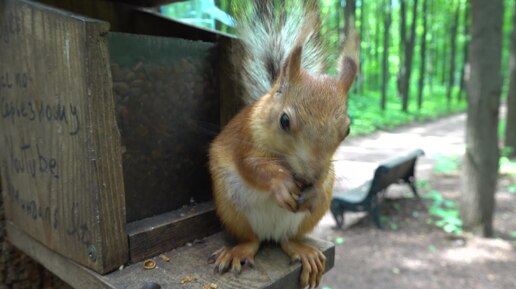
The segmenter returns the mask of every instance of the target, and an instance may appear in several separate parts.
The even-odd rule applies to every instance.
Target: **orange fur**
[[[210,170],[213,182],[214,199],[217,213],[227,231],[242,243],[231,249],[224,248],[216,252],[216,265],[220,273],[230,268],[240,272],[240,263],[253,259],[261,241],[271,239],[281,243],[284,250],[293,258],[301,260],[303,264],[301,284],[313,286],[318,284],[322,275],[325,261],[318,250],[302,243],[302,238],[314,228],[327,211],[330,205],[335,176],[331,160],[340,143],[345,139],[350,123],[347,113],[347,93],[351,86],[358,67],[357,45],[346,45],[345,51],[354,51],[351,56],[344,55],[339,77],[335,78],[325,75],[316,75],[302,69],[303,41],[299,41],[283,63],[279,76],[270,91],[237,114],[215,139],[210,148]],[[281,122],[285,114],[288,122]],[[320,270],[312,270],[316,264]]]

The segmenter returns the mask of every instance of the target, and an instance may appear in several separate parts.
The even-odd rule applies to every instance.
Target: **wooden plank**
[[[193,202],[204,202],[211,199],[211,182],[207,166],[209,144],[218,132],[219,112],[219,99],[216,69],[216,58],[217,48],[214,43],[171,38],[113,32],[109,34],[109,50],[118,123],[125,151],[123,155],[124,179],[126,191],[126,211],[127,223],[178,209]]]
[[[111,23],[111,32],[118,32],[182,38],[192,40],[215,42],[222,38],[234,38],[231,35],[188,24],[162,16],[158,13],[139,7],[122,3],[100,0],[37,0],[37,1],[76,13],[105,21]]]
[[[205,237],[221,230],[221,226],[215,213],[213,203],[208,202],[186,207],[167,213],[127,224],[127,228],[129,239],[130,262],[138,262],[145,259],[184,245],[188,242]]]
[[[242,97],[244,89],[240,83],[236,79],[240,78],[238,68],[242,66],[238,63],[235,63],[234,58],[234,53],[240,53],[241,49],[240,45],[242,45],[238,39],[234,38],[222,38],[218,41],[219,51],[218,58],[220,63],[218,66],[219,83],[220,91],[220,119],[221,127],[225,126],[237,113],[245,107],[245,104]]]
[[[139,6],[148,7],[154,7],[168,4],[178,2],[183,2],[188,0],[113,0],[116,2],[122,2],[132,4]]]
[[[51,249],[98,272],[105,273],[119,267],[128,260],[128,250],[124,210],[125,203],[121,163],[120,138],[116,125],[106,38],[109,27],[107,23],[74,15],[28,1],[0,0],[1,21],[0,44],[0,150],[0,160],[6,218],[29,235]]]
[[[202,242],[187,246],[165,253],[171,260],[167,263],[159,257],[153,258],[157,264],[156,268],[151,270],[144,270],[142,262],[130,265],[123,270],[114,272],[105,276],[108,282],[117,288],[136,289],[143,288],[144,284],[154,282],[165,288],[198,289],[209,283],[215,283],[220,288],[245,289],[259,288],[276,289],[290,289],[299,288],[298,282],[300,271],[300,263],[290,264],[289,258],[276,244],[263,244],[256,257],[255,268],[251,269],[246,267],[240,275],[228,273],[222,275],[213,273],[213,265],[207,263],[207,258],[216,250],[228,243],[222,233],[218,233],[207,238]],[[325,241],[307,238],[308,242],[322,251],[327,258],[327,271],[334,266],[334,244]],[[187,276],[195,277],[195,281],[180,286],[181,280]]]
[[[254,269],[244,268],[240,276],[229,273],[221,275],[213,273],[213,265],[207,264],[207,259],[213,251],[228,243],[221,232],[204,239],[203,242],[183,247],[163,253],[171,259],[168,263],[159,257],[153,258],[157,264],[155,269],[149,270],[143,269],[143,262],[136,263],[103,276],[76,263],[52,251],[26,234],[8,221],[7,228],[9,234],[15,242],[15,245],[76,289],[88,289],[92,288],[107,289],[130,289],[153,288],[143,286],[149,283],[155,283],[164,288],[198,289],[209,283],[215,283],[220,288],[245,289],[261,288],[274,289],[297,289],[300,270],[300,263],[290,264],[290,260],[281,250],[278,246],[271,244],[263,244],[256,257]],[[335,246],[329,242],[311,238],[307,238],[307,242],[321,250],[327,258],[326,271],[330,270],[334,265]],[[180,281],[187,276],[195,277],[195,281],[181,285]]]
[[[76,289],[118,289],[110,284],[103,276],[51,250],[46,246],[31,237],[18,227],[11,222],[7,220],[6,225],[7,232],[10,240],[16,247],[24,252],[34,260],[41,264],[58,277]]]

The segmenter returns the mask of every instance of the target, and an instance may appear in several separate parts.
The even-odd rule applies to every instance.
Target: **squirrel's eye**
[[[290,129],[290,123],[289,116],[285,113],[283,113],[280,117],[280,123],[281,127],[283,130],[288,132]]]
[[[350,128],[349,125],[345,135],[348,136],[350,133]]]

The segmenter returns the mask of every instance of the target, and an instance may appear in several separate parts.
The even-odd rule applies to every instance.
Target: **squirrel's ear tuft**
[[[302,49],[302,46],[296,46],[291,52],[287,58],[284,64],[283,69],[283,81],[293,82],[294,81],[298,78],[301,72]]]
[[[339,64],[339,83],[344,91],[348,92],[353,83],[355,77],[358,71],[359,59],[359,54],[360,40],[359,36],[355,33],[354,28],[351,28],[349,34],[346,38],[343,49],[340,59]]]

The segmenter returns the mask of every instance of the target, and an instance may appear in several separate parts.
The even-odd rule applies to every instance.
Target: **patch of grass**
[[[335,243],[338,245],[344,244],[345,240],[346,239],[342,237],[338,237],[335,239]]]
[[[432,201],[432,202],[428,210],[430,217],[427,221],[430,224],[432,224],[440,228],[444,231],[448,233],[457,234],[462,234],[463,232],[462,226],[463,222],[460,218],[458,207],[455,201],[448,200],[439,192],[435,190],[432,190],[423,197]]]
[[[516,160],[511,160],[508,156],[512,153],[512,149],[508,147],[504,147],[506,148],[502,149],[499,166],[500,164],[500,173],[509,175],[516,176]]]
[[[458,156],[439,156],[436,158],[436,162],[433,168],[434,173],[447,174],[454,173],[458,172],[460,164],[460,160]]]
[[[506,119],[500,119],[498,123],[498,134],[500,142],[504,142],[505,138],[506,123]]]
[[[446,89],[437,85],[432,93],[432,97],[428,97],[424,102],[422,107],[419,111],[415,98],[417,94],[417,90],[411,91],[411,97],[407,113],[401,111],[401,99],[396,96],[396,87],[391,84],[388,91],[388,96],[386,104],[386,108],[383,112],[380,107],[380,92],[375,90],[368,90],[359,95],[355,94],[351,95],[348,100],[348,113],[352,121],[351,131],[352,135],[361,135],[371,133],[380,129],[391,129],[401,125],[416,121],[421,121],[430,120],[456,112],[464,111],[466,107],[466,101],[458,102],[454,100],[449,106],[445,96]],[[411,85],[415,88],[417,85]]]
[[[426,180],[417,180],[416,182],[417,188],[422,190],[426,190],[430,189],[430,182],[429,182]]]
[[[516,184],[513,184],[509,185],[507,189],[509,193],[516,193]]]

